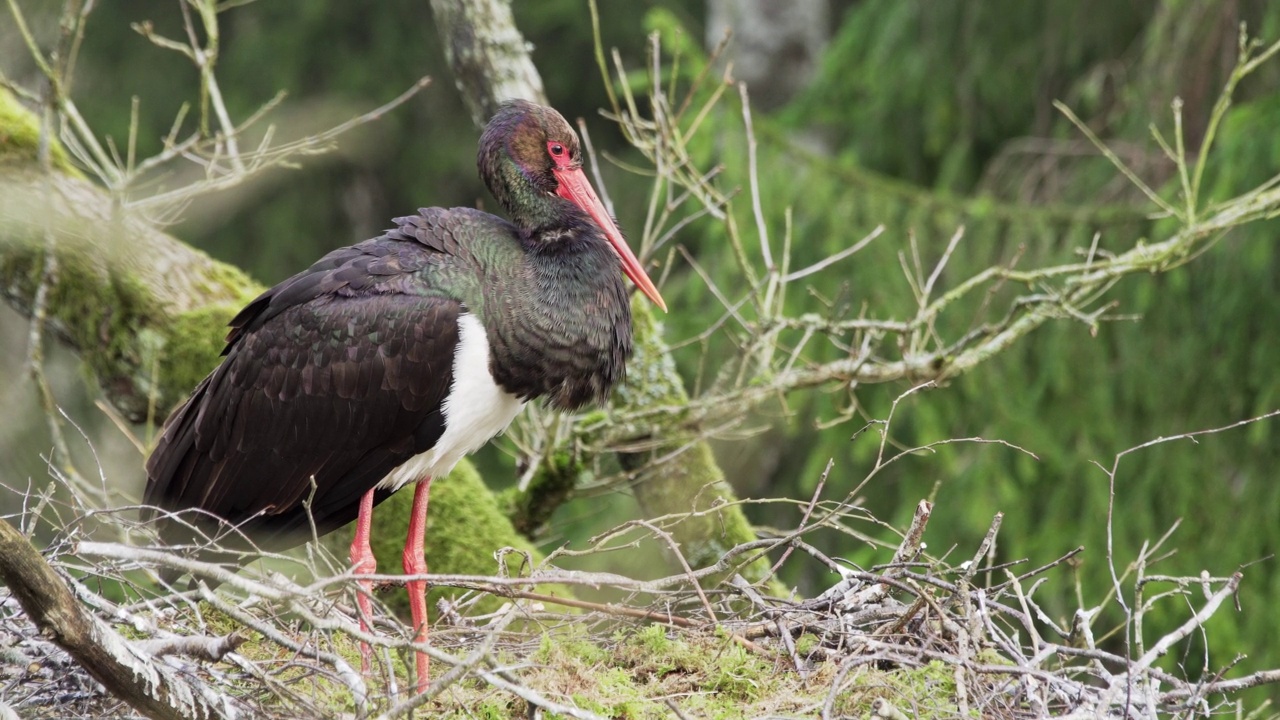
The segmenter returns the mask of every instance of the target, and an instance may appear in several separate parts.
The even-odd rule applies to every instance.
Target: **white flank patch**
[[[523,407],[523,402],[497,385],[489,371],[490,359],[489,344],[484,327],[474,315],[464,314],[459,317],[459,340],[453,364],[453,384],[443,404],[445,431],[433,448],[410,459],[388,474],[377,486],[397,490],[407,484],[428,477],[440,477],[451,471],[458,461],[504,431]]]

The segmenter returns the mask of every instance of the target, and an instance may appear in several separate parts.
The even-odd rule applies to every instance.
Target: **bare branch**
[[[171,655],[183,655],[211,662],[221,662],[227,654],[233,652],[246,641],[247,637],[238,630],[221,637],[201,637],[197,636],[175,637],[142,641],[134,644],[142,651],[156,657]]]
[[[193,685],[140,649],[127,643],[109,627],[84,611],[63,582],[29,542],[8,523],[0,518],[0,577],[20,601],[25,611],[40,628],[111,692],[150,718],[169,720],[232,718],[238,714],[233,700],[203,685]]]

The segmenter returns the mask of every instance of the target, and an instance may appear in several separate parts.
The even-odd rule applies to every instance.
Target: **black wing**
[[[334,253],[257,298],[233,320],[224,360],[169,419],[147,466],[146,503],[171,511],[197,509],[238,526],[261,547],[284,548],[305,540],[310,528],[304,503],[315,489],[310,512],[319,533],[329,532],[355,519],[360,498],[402,462],[431,448],[443,432],[442,404],[450,388],[462,305],[421,279],[439,253],[393,233]],[[165,517],[161,536],[171,543],[192,538],[186,526]],[[216,523],[189,517],[205,534]]]

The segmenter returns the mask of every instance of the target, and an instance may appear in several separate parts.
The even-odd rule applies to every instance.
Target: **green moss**
[[[39,117],[24,106],[13,93],[4,88],[0,88],[0,168],[34,164],[37,158],[41,130]],[[62,145],[54,137],[50,146],[50,158],[54,168],[68,174],[80,176],[79,171],[74,167]]]
[[[62,217],[58,226],[50,225],[45,229],[57,233],[57,271],[46,301],[50,330],[67,341],[79,353],[94,380],[105,388],[120,410],[131,420],[143,421],[153,406],[164,410],[179,400],[208,372],[221,349],[221,339],[232,304],[237,306],[262,289],[236,267],[213,261],[201,267],[197,290],[214,305],[170,319],[154,292],[131,271],[128,262],[119,263],[100,247],[88,247],[89,243],[100,243],[113,229],[83,218]],[[46,268],[45,238],[22,223],[6,226],[5,251],[0,258],[0,281],[19,304],[31,304]],[[40,120],[9,91],[0,87],[0,173],[34,164],[40,137]],[[67,176],[81,177],[56,139],[50,148],[54,169]],[[38,220],[41,210],[18,204],[18,209]],[[20,188],[30,184],[24,173],[16,172]],[[76,222],[93,222],[81,228]]]
[[[767,663],[726,636],[722,636],[723,650],[714,657],[714,661],[707,669],[709,686],[719,692],[725,695],[726,699],[748,702],[761,697],[771,684],[772,663]]]
[[[802,658],[806,658],[811,653],[819,646],[820,640],[817,636],[811,633],[805,633],[795,640],[796,654]]]
[[[57,281],[50,286],[46,302],[50,329],[74,346],[99,383],[108,386],[118,382],[131,387],[132,374],[140,371],[145,350],[134,339],[160,312],[151,293],[125,273],[105,274],[83,254],[61,246],[57,256]],[[45,250],[31,238],[20,239],[0,257],[0,280],[11,294],[21,298],[34,298],[45,271]],[[146,398],[138,398],[131,410],[145,410]]]
[[[200,280],[196,286],[198,290],[213,301],[227,302],[240,308],[248,304],[266,289],[241,269],[233,265],[213,260],[203,271]]]
[[[217,363],[227,322],[238,310],[245,295],[258,292],[258,286],[238,269],[213,262],[204,277],[211,298],[235,298],[170,317],[151,289],[122,267],[106,271],[72,239],[57,245],[56,282],[50,286],[46,300],[49,329],[76,349],[93,381],[106,388],[117,406],[129,419],[139,422],[149,419],[153,409],[161,414],[183,398]],[[0,282],[12,296],[33,302],[46,268],[46,250],[37,237],[9,237],[10,244],[0,256]]]
[[[174,316],[167,324],[165,336],[158,343],[158,381],[159,396],[165,398],[181,398],[191,391],[218,363],[225,344],[222,332],[241,307],[240,303],[218,303]]]
[[[672,715],[664,700],[673,698],[688,717],[729,720],[757,716],[804,716],[823,703],[838,670],[838,663],[818,663],[804,680],[792,671],[790,659],[757,654],[743,648],[724,633],[706,633],[651,625],[617,631],[612,637],[594,637],[581,625],[563,624],[543,634],[536,648],[523,657],[511,646],[497,652],[497,664],[519,668],[520,683],[549,697],[615,720],[665,720]],[[833,705],[837,716],[865,717],[878,697],[923,718],[956,716],[954,669],[939,662],[917,668],[899,668],[888,672],[865,666],[842,680],[846,684]],[[433,702],[424,717],[505,719],[525,717],[526,703],[475,678],[461,680]],[[308,671],[304,664],[282,670],[278,680],[297,685],[337,715],[355,711],[346,688]],[[251,632],[238,653],[259,664],[288,666],[294,654]],[[239,628],[238,622],[206,603],[198,603],[199,619],[192,617],[185,624],[206,635],[223,635]],[[330,636],[327,648],[358,664],[357,643],[339,633]],[[370,678],[374,700],[379,703],[380,679]],[[240,690],[248,694],[260,689],[248,678]],[[394,670],[403,680],[406,668],[397,660]]]
[[[634,356],[627,366],[627,382],[614,391],[614,404],[634,408],[640,408],[667,405],[679,406],[687,403],[688,397],[676,368],[669,348],[663,339],[663,329],[648,301],[637,295],[631,305],[635,351]]]
[[[660,655],[670,652],[673,644],[668,635],[665,627],[655,624],[643,628],[635,633],[633,643],[639,650],[655,655]]]
[[[724,635],[696,634],[656,625],[616,633],[609,648],[583,651],[583,638],[570,632],[545,636],[537,656],[545,669],[531,680],[549,690],[570,684],[574,703],[609,718],[647,719],[671,717],[663,698],[681,698],[679,705],[693,716],[712,718],[729,718],[800,711],[807,704],[811,705],[825,687],[818,679],[802,685],[794,674],[777,672],[771,659],[753,655]]]
[[[570,625],[566,631],[555,633],[547,633],[541,636],[538,650],[534,654],[532,659],[536,662],[550,664],[568,659],[589,666],[607,662],[609,658],[609,653],[588,637],[582,628]]]
[[[513,486],[499,494],[499,503],[517,531],[527,537],[533,537],[550,519],[555,510],[566,501],[584,471],[581,458],[566,450],[548,455],[525,490]]]
[[[654,713],[654,703],[648,699],[643,674],[637,671],[625,658],[625,653],[612,652],[591,641],[581,630],[570,627],[567,631],[544,634],[533,660],[542,666],[541,676],[552,682],[557,689],[563,688],[577,707],[603,716],[620,720],[637,720],[660,717]]]
[[[710,664],[691,644],[681,639],[674,639],[668,635],[671,629],[660,625],[650,625],[639,630],[628,638],[622,638],[619,656],[629,664],[637,677],[661,681],[671,675],[686,675],[699,673]]]
[[[651,705],[633,679],[629,671],[619,667],[608,667],[600,672],[595,697],[600,699],[593,704],[591,698],[575,696],[575,699],[580,699],[584,707],[590,704],[600,705],[600,714],[620,720],[638,720],[648,716],[647,706]]]
[[[511,696],[505,696],[501,698],[485,698],[468,707],[445,712],[438,716],[443,720],[505,720],[519,715],[513,710]]]

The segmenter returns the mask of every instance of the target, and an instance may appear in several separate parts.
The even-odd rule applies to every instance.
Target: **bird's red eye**
[[[563,156],[565,152],[565,148],[562,144],[554,142],[548,142],[548,150],[552,156],[559,157]]]

